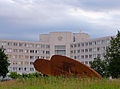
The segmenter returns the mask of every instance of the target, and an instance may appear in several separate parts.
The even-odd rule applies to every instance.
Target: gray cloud
[[[88,34],[95,35],[92,37],[97,37],[98,32],[100,33],[99,37],[101,36],[110,35],[114,35],[117,33],[116,32],[120,26],[120,4],[119,6],[120,1],[118,0],[72,0],[74,1],[66,0],[0,0],[0,29],[1,33],[5,34],[12,34],[14,36],[9,35],[8,39],[9,38],[12,38],[16,36],[19,36],[24,33],[25,34],[29,34],[25,37],[28,41],[28,38],[33,39],[37,37],[35,35],[39,36],[38,35],[38,33],[42,33],[54,31],[67,31],[78,32],[79,27],[80,28],[85,32],[90,33]],[[35,36],[31,36],[32,33]],[[0,37],[2,37],[5,35],[1,35]],[[15,35],[14,34],[16,34],[18,35]]]

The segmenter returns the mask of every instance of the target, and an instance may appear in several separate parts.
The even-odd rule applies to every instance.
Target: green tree
[[[110,74],[112,77],[113,78],[118,78],[120,75],[120,33],[118,30],[118,34],[114,37],[111,38],[110,44],[106,51],[105,59],[107,62],[108,66],[108,70]]]
[[[101,60],[100,57],[96,57],[98,58],[94,58],[94,60],[90,62],[90,67],[100,74],[102,77],[108,77],[109,75],[107,69],[107,64],[105,60]]]
[[[2,76],[4,78],[9,71],[8,70],[8,66],[10,65],[8,61],[8,58],[4,51],[6,49],[0,48],[0,76]]]

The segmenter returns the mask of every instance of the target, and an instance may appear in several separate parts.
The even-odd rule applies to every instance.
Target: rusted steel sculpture
[[[66,76],[77,76],[82,77],[86,76],[91,77],[96,77],[101,78],[101,77],[96,71],[82,63],[76,60],[66,57],[66,56],[65,56],[56,55],[52,56],[51,60],[39,59],[35,60],[34,65],[35,69],[40,72],[46,75],[59,76],[63,75]]]

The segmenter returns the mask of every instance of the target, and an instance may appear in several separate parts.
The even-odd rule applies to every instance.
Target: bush
[[[9,76],[10,77],[14,79],[16,79],[20,77],[19,73],[18,75],[17,72],[11,72]]]
[[[11,72],[9,76],[10,77],[14,79],[21,78],[36,78],[41,76],[42,75],[38,72],[34,73],[28,73],[30,74],[24,73],[21,75],[16,73],[18,72]]]

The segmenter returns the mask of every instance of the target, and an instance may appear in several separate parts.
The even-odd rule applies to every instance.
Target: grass
[[[39,77],[41,78],[37,78],[21,79],[13,80],[2,82],[0,82],[0,89],[120,89],[120,79],[108,80],[110,79],[98,79],[82,78],[83,79],[77,78],[71,77],[71,78],[55,77]]]

